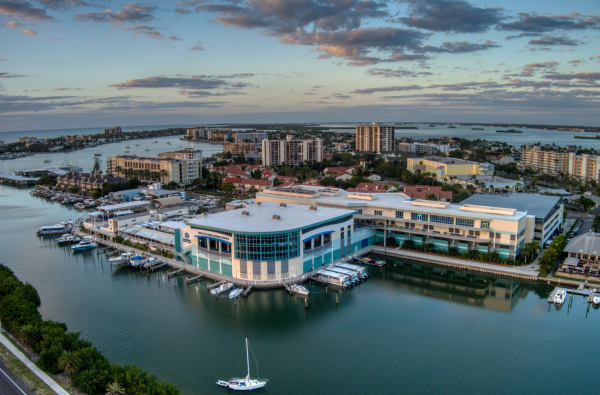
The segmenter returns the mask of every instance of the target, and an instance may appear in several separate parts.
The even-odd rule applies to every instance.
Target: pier
[[[182,269],[179,269],[173,272],[169,272],[168,275],[169,278],[176,276],[183,273],[184,272],[184,268],[180,268]]]
[[[203,274],[201,274],[192,278],[186,277],[186,283],[189,284],[199,281],[203,276]]]

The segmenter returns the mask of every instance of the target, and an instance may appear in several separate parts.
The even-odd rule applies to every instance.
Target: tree
[[[27,345],[30,346],[38,342],[41,338],[41,334],[38,328],[34,326],[30,323],[22,326],[19,331],[18,335],[21,341]]]
[[[231,182],[224,182],[221,187],[221,191],[225,192],[226,193],[232,193],[235,188],[234,184]]]
[[[438,201],[437,195],[434,193],[429,194],[426,198],[426,200]]]
[[[99,161],[95,161],[92,170],[92,174],[97,174],[100,170],[100,163]]]
[[[76,352],[68,351],[64,350],[58,360],[58,368],[64,370],[67,375],[70,376],[75,373],[81,368],[82,364],[81,358],[79,356]]]
[[[115,382],[109,384],[107,388],[106,389],[106,395],[120,395],[124,394],[124,390],[123,389],[119,383],[115,381]]]

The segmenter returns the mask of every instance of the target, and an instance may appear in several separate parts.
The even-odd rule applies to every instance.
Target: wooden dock
[[[251,284],[246,288],[245,289],[242,294],[243,295],[246,297],[250,294],[252,288],[252,284]]]
[[[176,276],[179,274],[183,273],[184,272],[184,268],[182,268],[173,272],[169,272],[168,275],[169,278]]]
[[[191,284],[195,282],[200,281],[200,280],[203,276],[203,274],[201,274],[191,278],[187,277],[186,278],[186,282],[187,284]]]

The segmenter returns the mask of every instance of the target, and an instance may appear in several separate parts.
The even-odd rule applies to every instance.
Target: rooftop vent
[[[262,203],[257,201],[256,204],[256,206],[260,206],[261,204]]]
[[[273,220],[276,221],[280,220],[281,217],[278,215],[273,215]]]
[[[242,211],[242,216],[246,217],[250,215],[251,214],[247,211]]]
[[[317,207],[315,206],[310,206],[310,211],[313,212],[317,210]]]
[[[284,208],[288,205],[286,203],[280,203],[280,208]]]

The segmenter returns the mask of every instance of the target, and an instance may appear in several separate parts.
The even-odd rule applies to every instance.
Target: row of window
[[[302,234],[305,234],[313,230],[328,226],[342,223],[353,219],[353,215],[349,215],[338,219],[334,220],[303,229],[302,230]]]
[[[435,215],[430,216],[427,214],[411,212],[411,220],[426,222],[432,222],[453,225],[455,224],[455,218],[451,217]],[[456,218],[456,226],[474,227],[474,219]],[[481,221],[481,227],[484,228],[489,229],[490,225],[490,221]],[[403,211],[396,211],[396,218],[403,218]],[[382,210],[374,210],[374,216],[382,216]],[[363,211],[359,210],[359,215]]]
[[[252,265],[254,275],[260,275],[261,273],[262,264],[261,261],[250,261]],[[276,261],[267,261],[267,275],[275,275],[275,269]],[[249,261],[242,260],[240,263],[240,274],[248,274],[248,265]],[[288,273],[289,269],[289,260],[281,260],[281,273]]]
[[[210,232],[222,234],[231,237],[233,233],[224,231],[210,229],[208,228],[192,225],[190,226],[194,229],[209,231]]]
[[[257,261],[265,261],[289,259],[300,256],[300,238],[298,232],[289,232],[285,233],[263,235],[245,234],[235,234],[235,259]]]

